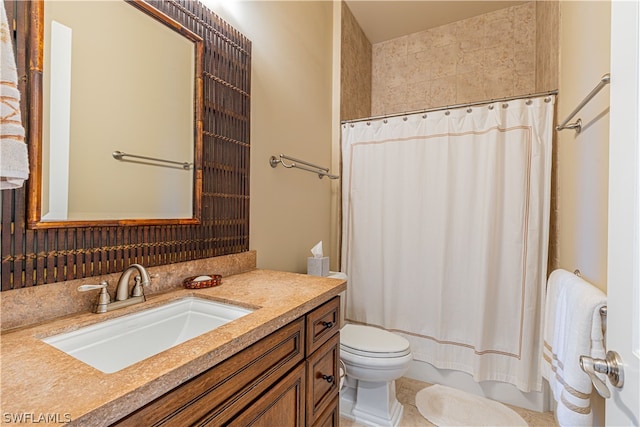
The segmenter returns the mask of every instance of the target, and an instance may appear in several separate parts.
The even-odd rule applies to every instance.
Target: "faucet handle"
[[[97,313],[103,313],[107,311],[107,306],[111,301],[111,297],[107,289],[108,283],[107,281],[102,281],[97,285],[82,285],[77,288],[78,291],[83,292],[100,289],[100,293],[98,295],[94,305],[94,311]]]
[[[134,285],[131,292],[131,297],[137,297],[144,296],[143,286],[141,282],[141,276],[137,275],[134,278]]]
[[[108,286],[108,282],[106,281],[101,281],[100,284],[96,285],[91,285],[87,284],[79,286],[77,290],[81,292],[84,292],[92,290],[104,289]]]

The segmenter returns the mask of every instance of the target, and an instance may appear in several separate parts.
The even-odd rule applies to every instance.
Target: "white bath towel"
[[[579,357],[585,355],[596,358],[604,358],[605,354],[600,308],[606,304],[606,295],[597,288],[573,273],[559,269],[551,273],[548,280],[547,294],[545,311],[544,344],[542,370],[543,377],[548,380],[557,403],[556,418],[561,426],[592,426],[592,414],[590,401],[593,388],[589,376],[580,368]]]
[[[17,87],[17,72],[11,39],[11,33],[6,14],[4,1],[0,1],[0,189],[8,189],[21,187],[29,174],[27,147],[25,143],[25,134],[21,119],[20,106],[20,94]]]

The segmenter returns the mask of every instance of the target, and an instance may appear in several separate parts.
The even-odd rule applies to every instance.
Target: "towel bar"
[[[576,133],[580,133],[582,129],[582,122],[579,118],[576,122],[569,124],[567,123],[595,96],[602,88],[610,83],[610,74],[608,73],[603,75],[601,79],[597,85],[580,103],[569,115],[562,123],[556,126],[556,130],[560,131],[564,129],[574,129]]]
[[[286,168],[296,168],[304,170],[310,172],[318,174],[319,178],[321,179],[325,176],[331,179],[337,179],[340,177],[329,173],[329,168],[325,168],[308,162],[287,156],[283,154],[279,154],[279,159],[275,156],[271,156],[269,160],[271,167],[275,168],[280,163]],[[292,163],[287,164],[282,160],[288,160]]]
[[[601,318],[601,324],[603,335],[606,334],[607,312],[607,306],[602,306],[599,311]],[[575,269],[577,270],[574,270],[574,274],[579,277],[582,277],[579,269]]]
[[[182,169],[188,170],[192,168],[193,163],[189,162],[184,162],[169,160],[158,158],[131,154],[120,151],[115,151],[112,153],[112,157],[117,160],[123,160],[124,157],[128,157],[142,159],[162,163],[181,165]]]

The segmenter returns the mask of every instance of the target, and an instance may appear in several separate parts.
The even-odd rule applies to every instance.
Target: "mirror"
[[[30,228],[132,225],[199,224],[202,180],[201,149],[202,59],[203,39],[143,1],[55,1],[40,2],[35,9],[33,23],[39,26],[33,44],[31,77],[34,89],[30,95],[34,113],[30,119],[30,147],[31,171],[28,220]]]

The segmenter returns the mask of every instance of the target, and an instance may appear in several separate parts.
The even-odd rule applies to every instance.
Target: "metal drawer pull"
[[[323,326],[327,329],[331,328],[335,325],[334,324],[333,322],[329,322],[323,321],[321,322]]]
[[[322,379],[323,379],[329,383],[333,383],[335,378],[334,377],[333,375],[322,375]]]

